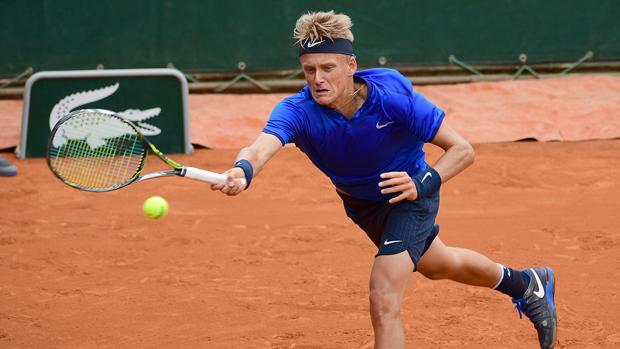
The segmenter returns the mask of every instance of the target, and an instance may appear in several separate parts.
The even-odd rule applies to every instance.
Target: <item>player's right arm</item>
[[[245,160],[249,162],[253,169],[253,176],[257,175],[268,161],[274,156],[276,152],[282,148],[282,144],[279,138],[273,135],[262,132],[257,138],[252,145],[241,149],[234,163],[240,160]],[[243,182],[237,179],[247,179],[244,170],[240,167],[236,166],[222,173],[227,176],[226,184],[215,184],[211,185],[211,190],[218,190],[228,195],[237,195],[243,191],[246,187]]]

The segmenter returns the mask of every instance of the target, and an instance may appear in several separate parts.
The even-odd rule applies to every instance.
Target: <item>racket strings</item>
[[[134,128],[120,118],[107,114],[90,110],[75,114],[57,128],[54,137],[49,153],[51,167],[58,176],[67,183],[87,190],[106,190],[123,185],[136,178],[142,167],[145,151],[141,137]]]

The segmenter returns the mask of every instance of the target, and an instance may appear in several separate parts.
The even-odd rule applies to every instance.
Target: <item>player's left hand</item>
[[[417,189],[411,178],[407,172],[387,172],[381,174],[380,177],[385,180],[379,182],[379,187],[384,188],[380,190],[382,194],[387,194],[399,192],[402,193],[388,201],[390,203],[396,203],[405,199],[412,201],[416,200],[418,197]]]

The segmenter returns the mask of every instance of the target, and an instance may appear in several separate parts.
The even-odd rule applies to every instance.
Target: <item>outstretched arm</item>
[[[282,148],[282,144],[276,136],[262,132],[257,138],[252,145],[241,149],[235,161],[246,160],[252,165],[254,177],[260,172],[268,160],[272,158],[278,150]],[[211,185],[211,190],[218,190],[228,195],[237,195],[243,191],[246,187],[240,179],[246,179],[244,170],[239,167],[234,167],[222,173],[228,176],[226,184],[217,184]]]

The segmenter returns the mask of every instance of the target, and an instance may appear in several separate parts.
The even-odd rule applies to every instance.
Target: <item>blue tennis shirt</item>
[[[263,132],[278,137],[282,144],[295,143],[322,172],[328,176],[336,187],[355,198],[371,200],[383,200],[391,196],[382,194],[378,185],[381,173],[395,171],[407,171],[411,178],[424,170],[426,166],[423,145],[434,138],[445,115],[444,111],[434,105],[413,89],[411,83],[396,70],[381,68],[358,71],[355,75],[356,80],[361,79],[367,86],[367,99],[350,121],[336,110],[324,107],[315,102],[307,85],[296,94],[282,100],[273,110]]]

